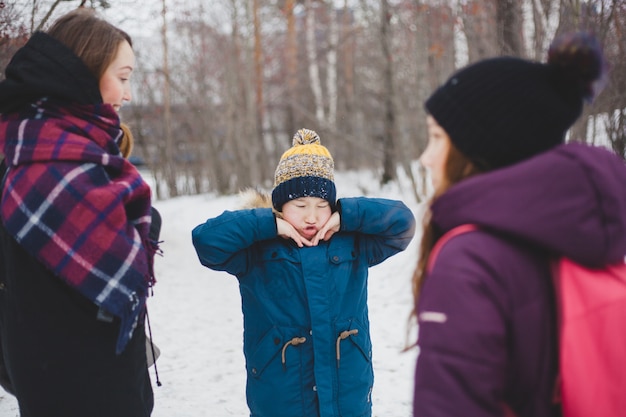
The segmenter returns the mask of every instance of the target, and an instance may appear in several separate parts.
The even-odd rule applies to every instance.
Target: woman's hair
[[[68,47],[74,54],[80,58],[98,81],[115,58],[121,43],[125,41],[132,47],[131,37],[125,32],[100,18],[93,9],[79,8],[59,18],[47,31],[47,34]],[[132,151],[133,141],[132,133],[128,127],[122,123],[121,126],[123,133],[118,145],[123,156],[127,158]]]
[[[79,8],[59,18],[47,31],[47,34],[62,43],[70,49],[83,61],[94,76],[99,80],[107,68],[115,58],[120,45],[124,40],[132,47],[131,37],[125,32],[117,28],[99,17],[93,9]]]
[[[121,122],[120,127],[123,133],[119,141],[118,146],[123,157],[128,159],[131,155],[133,150],[134,144],[134,137],[130,128],[127,124]]]
[[[464,155],[451,143],[444,167],[444,177],[441,186],[436,189],[434,194],[428,205],[430,207],[436,199],[452,186],[460,181],[483,171],[468,158]],[[436,241],[439,237],[431,220],[430,210],[427,210],[423,218],[423,232],[420,244],[418,262],[412,278],[412,289],[414,300],[414,308],[411,315],[411,319],[416,319],[417,305],[418,301],[426,274],[426,268],[429,256]]]

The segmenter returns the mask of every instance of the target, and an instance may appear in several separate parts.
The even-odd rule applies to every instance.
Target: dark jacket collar
[[[59,41],[42,32],[36,32],[29,40],[13,57],[6,69],[6,79],[0,83],[0,113],[11,111],[42,97],[50,97],[79,104],[96,104],[102,102],[98,81],[78,56]]]

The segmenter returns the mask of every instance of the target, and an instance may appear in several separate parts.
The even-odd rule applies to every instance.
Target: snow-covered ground
[[[164,256],[156,259],[157,284],[152,298],[147,301],[154,340],[163,353],[156,364],[162,385],[158,388],[154,382],[154,368],[150,369],[155,395],[154,417],[220,417],[249,415],[245,400],[245,372],[242,348],[242,318],[237,279],[225,273],[212,271],[200,265],[191,242],[191,228],[226,210],[238,208],[239,200],[237,196],[220,197],[202,195],[157,201],[153,204],[162,213],[163,223],[161,237]],[[369,304],[372,333],[375,382],[373,397],[373,416],[378,417],[409,417],[411,413],[412,382],[416,351],[403,352],[407,334],[407,320],[412,304],[410,279],[415,264],[418,242],[417,235],[407,250],[370,269]],[[421,208],[415,201],[408,185],[403,187],[394,185],[381,189],[370,173],[338,173],[336,180],[339,196],[352,196],[363,195],[401,199],[411,207],[419,221]],[[0,390],[0,417],[19,417],[16,399]]]

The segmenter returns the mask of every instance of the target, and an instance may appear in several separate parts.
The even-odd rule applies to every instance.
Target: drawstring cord
[[[288,346],[297,346],[307,341],[305,337],[294,337],[289,341],[285,343],[282,349],[281,356],[283,368],[285,368],[286,364],[286,355],[285,353]]]
[[[148,327],[148,331],[149,335],[151,352],[153,360],[153,362],[155,373],[156,383],[159,388],[162,384],[159,378],[158,372],[157,368],[156,357],[152,335],[151,327],[148,312],[146,307],[146,320]]]
[[[340,349],[340,345],[341,341],[349,337],[350,336],[358,334],[358,329],[351,329],[353,330],[348,330],[341,332],[336,341],[336,352],[337,366],[339,369],[340,363],[340,355],[341,357]]]

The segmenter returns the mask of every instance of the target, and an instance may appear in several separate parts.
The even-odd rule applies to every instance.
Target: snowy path
[[[200,266],[191,243],[191,229],[205,220],[237,205],[237,197],[214,198],[207,196],[193,196],[156,202],[155,206],[163,215],[162,246],[165,255],[156,259],[157,282],[154,297],[148,300],[153,338],[163,353],[157,364],[162,387],[154,385],[155,407],[152,417],[243,417],[248,415],[245,399],[245,371],[242,350],[242,323],[239,294],[235,278],[224,273],[212,271]],[[374,417],[410,417],[413,373],[416,351],[402,353],[407,327],[406,319],[411,305],[410,279],[415,260],[417,243],[415,238],[406,251],[371,269],[369,286],[375,381],[373,396]],[[17,417],[18,413],[15,399],[0,389],[0,417]],[[150,368],[151,376],[154,382],[154,369]]]

